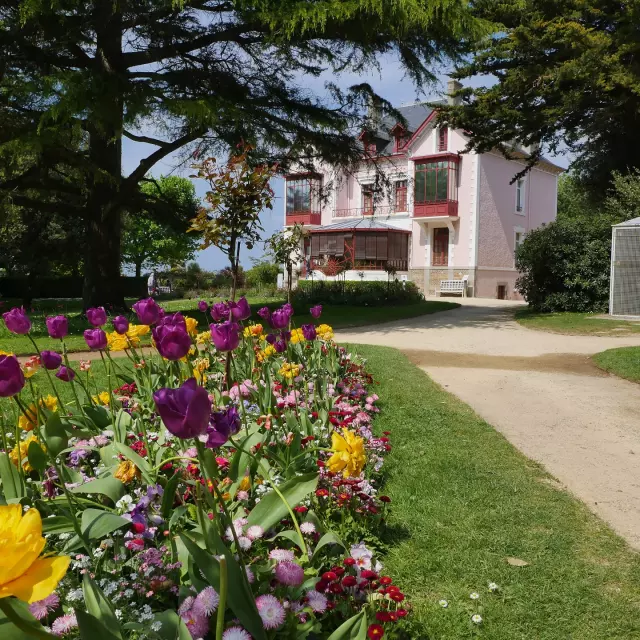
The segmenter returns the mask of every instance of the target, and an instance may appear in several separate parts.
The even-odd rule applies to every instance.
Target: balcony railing
[[[444,216],[453,217],[458,216],[458,200],[443,200],[445,201],[431,202],[423,202],[421,203],[415,202],[413,206],[414,210],[414,217],[437,217]]]
[[[333,218],[363,217],[368,216],[387,216],[405,213],[407,212],[405,211],[396,210],[395,206],[389,205],[374,205],[371,207],[343,208],[333,210]]]
[[[302,224],[305,225],[321,225],[321,213],[307,210],[303,211],[286,211],[286,225]]]

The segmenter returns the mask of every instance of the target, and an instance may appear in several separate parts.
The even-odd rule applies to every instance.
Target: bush
[[[305,304],[347,304],[359,306],[382,306],[401,303],[402,304],[416,303],[424,301],[424,295],[413,282],[402,283],[397,281],[389,282],[333,281],[310,281],[304,280],[298,282],[298,287],[293,293],[293,302]]]
[[[606,217],[595,216],[588,218],[562,219],[529,232],[517,253],[516,265],[521,274],[516,285],[533,310],[544,312],[563,311],[585,312],[606,310],[608,304],[611,242],[611,220]]]
[[[262,261],[257,263],[250,269],[246,273],[246,282],[247,286],[252,287],[261,288],[270,286],[275,287],[280,269],[279,265],[266,261]]]

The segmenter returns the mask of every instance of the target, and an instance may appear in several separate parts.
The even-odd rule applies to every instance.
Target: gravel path
[[[461,308],[408,320],[337,332],[336,340],[390,346],[401,349],[439,384],[468,404],[526,455],[544,465],[549,472],[607,522],[635,548],[640,548],[640,385],[607,375],[592,364],[589,355],[614,347],[640,346],[640,337],[619,337],[568,336],[524,329],[513,320],[514,303],[468,298]]]

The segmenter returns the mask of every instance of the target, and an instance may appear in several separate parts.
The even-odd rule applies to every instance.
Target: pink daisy
[[[64,615],[56,619],[53,623],[51,627],[52,633],[57,636],[62,636],[76,628],[78,625],[76,617],[74,613]]]
[[[251,637],[242,627],[236,626],[228,628],[222,635],[223,640],[251,640]]]
[[[304,571],[301,566],[294,562],[286,560],[278,563],[275,569],[275,575],[278,581],[282,584],[290,586],[300,586],[304,580]]]
[[[219,602],[219,596],[213,588],[209,586],[199,593],[196,598],[194,603],[193,608],[207,616],[209,616],[217,610]]]
[[[327,608],[327,604],[328,600],[323,594],[318,592],[314,590],[310,590],[306,595],[308,603],[310,607],[314,612],[319,613],[324,613]]]
[[[40,621],[47,617],[49,613],[55,611],[58,607],[60,603],[59,597],[54,593],[43,599],[35,602],[29,605],[29,611],[36,619]]]
[[[289,561],[293,561],[295,557],[293,552],[289,550],[276,548],[269,552],[269,558],[278,561],[276,562]]]
[[[254,525],[247,528],[246,534],[251,540],[255,540],[261,538],[264,534],[263,528],[258,525]]]
[[[256,605],[264,626],[267,629],[275,629],[281,626],[284,622],[286,615],[285,611],[279,600],[274,595],[260,595],[256,600]]]

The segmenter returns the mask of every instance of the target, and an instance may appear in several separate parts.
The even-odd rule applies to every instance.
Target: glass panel
[[[447,199],[447,183],[448,169],[444,168],[438,169],[437,176],[437,187],[436,200],[442,201]]]
[[[431,170],[426,172],[426,202],[434,202],[436,195],[436,171]]]
[[[420,171],[415,173],[415,201],[419,203],[425,202],[425,171]]]

